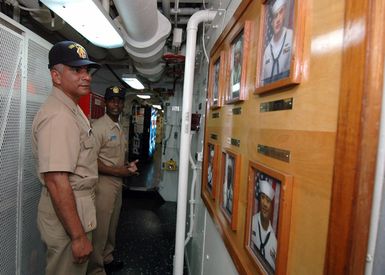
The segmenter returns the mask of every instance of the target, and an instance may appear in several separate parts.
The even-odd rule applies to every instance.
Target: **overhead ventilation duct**
[[[170,19],[170,0],[162,0],[162,7],[163,13],[167,19]]]
[[[171,31],[171,24],[167,18],[157,10],[157,0],[132,0],[128,1],[124,0],[113,0],[120,17],[115,19],[116,24],[120,27],[125,43],[124,47],[134,61],[135,67],[140,74],[152,81],[159,78],[163,70],[163,65],[161,61],[166,40]],[[149,70],[151,66],[154,70]]]

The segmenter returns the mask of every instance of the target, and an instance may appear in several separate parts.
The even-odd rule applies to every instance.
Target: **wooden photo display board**
[[[258,56],[256,82],[256,88],[255,93],[261,93],[293,85],[300,83],[301,77],[301,64],[303,45],[303,28],[301,20],[302,16],[300,0],[267,0],[262,6],[258,52]]]
[[[248,196],[245,238],[245,246],[248,253],[257,266],[261,268],[267,274],[286,274],[286,267],[290,227],[290,219],[292,195],[292,177],[282,173],[256,162],[249,162],[249,169]]]

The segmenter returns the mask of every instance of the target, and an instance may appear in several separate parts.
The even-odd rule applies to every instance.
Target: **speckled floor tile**
[[[176,212],[176,203],[172,202],[165,202],[157,192],[149,192],[129,191],[125,190],[124,192],[122,208],[117,235],[116,257],[123,261],[125,265],[121,271],[110,273],[114,275],[139,275],[156,274],[163,275],[172,274],[173,268],[173,260],[175,236]]]

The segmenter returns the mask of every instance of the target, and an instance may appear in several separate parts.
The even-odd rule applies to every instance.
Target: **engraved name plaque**
[[[290,151],[276,148],[258,144],[257,149],[258,153],[259,153],[272,158],[287,162],[290,162]]]
[[[240,107],[236,107],[238,108],[233,108],[232,110],[232,114],[235,115],[240,115],[242,112],[242,108]]]
[[[277,101],[264,102],[260,104],[260,112],[268,112],[284,110],[291,110],[293,107],[293,98],[286,98],[288,99],[276,100]]]
[[[234,146],[240,147],[240,140],[239,139],[235,139],[231,138],[231,140],[230,144]]]

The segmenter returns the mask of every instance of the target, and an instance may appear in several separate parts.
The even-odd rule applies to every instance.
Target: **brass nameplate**
[[[230,144],[234,146],[240,147],[240,140],[231,138]]]
[[[259,144],[257,148],[258,153],[262,154],[269,157],[277,159],[282,161],[289,162],[290,162],[290,151],[276,148],[263,145]]]
[[[210,135],[211,139],[216,140],[218,139],[218,135],[216,134],[212,134]]]
[[[285,110],[289,110],[293,108],[293,98],[286,98],[288,99],[276,100],[277,101],[264,102],[260,104],[260,112],[267,112]]]
[[[232,110],[232,114],[235,115],[240,115],[242,112],[242,108],[240,107],[236,107],[238,108],[233,108]]]
[[[219,118],[219,112],[215,113],[212,114],[212,118]]]

